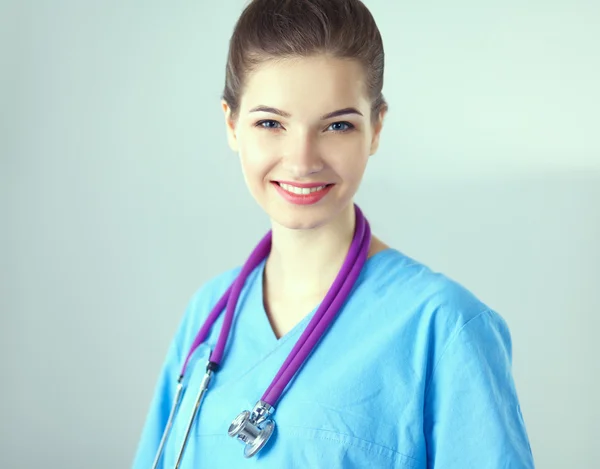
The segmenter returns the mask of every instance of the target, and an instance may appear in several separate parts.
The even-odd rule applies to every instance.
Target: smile
[[[290,185],[289,184],[279,183],[280,187],[289,192],[295,194],[301,195],[305,195],[319,191],[325,189],[328,185],[323,185],[315,187],[309,188],[303,188]]]
[[[300,187],[286,183],[273,181],[272,183],[276,190],[286,201],[296,205],[310,205],[315,204],[325,197],[330,190],[334,187],[334,184],[327,184],[319,183],[319,185],[313,184],[302,184],[305,186],[313,186],[311,187]]]

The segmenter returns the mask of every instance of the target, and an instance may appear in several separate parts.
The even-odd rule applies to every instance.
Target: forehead
[[[366,108],[370,106],[366,90],[365,74],[362,66],[357,60],[342,59],[326,56],[316,56],[314,57],[272,60],[263,63],[246,77],[245,89],[240,102],[242,112],[258,105],[273,106],[291,113],[312,113],[319,114],[340,108],[351,106]]]

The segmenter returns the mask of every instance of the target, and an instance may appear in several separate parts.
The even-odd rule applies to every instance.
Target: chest
[[[243,444],[227,435],[228,426],[242,410],[250,410],[268,386],[296,342],[303,328],[296,328],[280,340],[265,347],[261,341],[252,342],[252,327],[256,322],[239,323],[239,332],[234,334],[226,365],[216,377],[205,398],[186,453],[187,467],[244,467],[252,465],[267,468],[296,467],[327,468],[421,468],[425,459],[421,425],[422,391],[409,363],[402,364],[390,358],[393,336],[388,333],[389,324],[381,324],[377,331],[367,322],[358,321],[360,310],[346,309],[344,318],[333,325],[288,387],[277,404],[274,416],[276,430],[268,445],[254,459],[243,459]],[[183,439],[183,424],[189,417],[203,373],[206,356],[198,360],[190,381],[174,433],[174,442]],[[211,336],[210,342],[216,341],[216,336]]]
[[[264,308],[266,316],[276,338],[278,339],[286,335],[293,329],[308,315],[315,309],[322,298],[305,300],[287,301],[266,298],[264,301]]]

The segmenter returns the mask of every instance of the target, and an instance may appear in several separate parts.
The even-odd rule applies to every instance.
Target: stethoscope
[[[343,265],[330,289],[307,326],[266,391],[251,411],[245,410],[234,419],[229,428],[228,434],[245,444],[244,457],[250,458],[266,445],[276,426],[272,417],[275,407],[287,385],[301,367],[333,321],[337,313],[348,297],[356,281],[367,258],[371,240],[370,227],[358,206],[354,204],[356,219],[355,231],[352,242]],[[200,329],[191,346],[180,374],[168,421],[163,433],[152,468],[157,468],[185,390],[183,380],[188,363],[194,352],[206,339],[212,327],[225,308],[225,316],[215,348],[211,354],[196,399],[176,461],[175,469],[179,468],[189,437],[192,426],[212,377],[219,369],[230,330],[239,296],[249,275],[268,255],[271,248],[272,233],[270,230],[254,249],[234,281],[217,303]]]

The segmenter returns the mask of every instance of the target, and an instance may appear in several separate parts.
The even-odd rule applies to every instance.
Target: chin
[[[254,197],[273,223],[290,230],[312,230],[320,228],[330,223],[336,219],[347,210],[351,210],[350,207],[352,200],[346,200],[346,193],[340,193],[338,187],[336,191],[332,191],[317,203],[309,205],[298,205],[285,200],[278,193],[273,193],[269,190],[264,193],[253,193]]]
[[[298,205],[274,203],[266,210],[271,220],[281,226],[291,230],[308,230],[317,229],[326,225],[338,218],[345,210],[348,204],[334,203],[341,201],[331,199],[328,203],[302,206]]]
[[[291,207],[287,210],[281,209],[274,210],[269,214],[272,222],[276,223],[281,226],[291,230],[308,230],[315,229],[327,224],[332,218],[332,214],[327,215],[324,211],[306,207]]]

